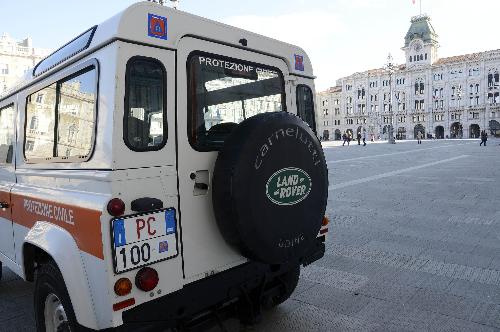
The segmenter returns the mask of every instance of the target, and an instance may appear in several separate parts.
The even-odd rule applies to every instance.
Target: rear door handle
[[[204,183],[201,183],[195,182],[194,186],[196,189],[203,190],[208,190],[208,184]]]
[[[190,174],[190,178],[194,181],[194,186],[193,195],[195,196],[206,195],[209,189],[209,171],[207,170],[199,170]]]

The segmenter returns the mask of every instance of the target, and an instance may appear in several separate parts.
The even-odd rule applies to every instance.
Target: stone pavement
[[[227,331],[429,331],[500,331],[500,141],[488,140],[488,147],[479,147],[479,141],[461,140],[425,141],[420,146],[413,142],[399,142],[395,145],[373,144],[366,146],[339,147],[334,144],[324,144],[330,172],[330,194],[327,214],[330,218],[330,233],[325,258],[302,270],[300,283],[292,298],[281,306],[266,313],[260,325],[243,329],[234,319],[224,322]],[[0,285],[0,331],[33,331],[31,297],[31,286],[21,281],[4,268],[5,279]]]

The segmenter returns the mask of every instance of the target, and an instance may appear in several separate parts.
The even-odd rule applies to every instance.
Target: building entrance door
[[[457,122],[453,123],[450,129],[450,138],[459,138],[459,139],[463,138],[463,127],[461,123]]]
[[[418,133],[420,132],[422,136],[420,137],[425,138],[425,127],[421,124],[419,124],[414,127],[414,139],[417,139],[418,137]]]
[[[480,129],[479,125],[475,124],[471,124],[469,130],[469,138],[479,138],[480,136]]]
[[[435,129],[435,133],[436,139],[444,139],[444,127],[442,126],[437,126]]]

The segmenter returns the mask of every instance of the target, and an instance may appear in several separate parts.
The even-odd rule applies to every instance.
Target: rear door
[[[124,82],[125,86],[117,84],[118,94],[116,100],[113,153],[114,164],[113,197],[118,197],[124,201],[126,206],[125,217],[113,220],[111,233],[112,241],[114,273],[126,276],[134,276],[138,268],[151,265],[160,273],[160,288],[165,292],[172,292],[182,287],[182,258],[180,254],[178,201],[176,161],[175,96],[175,51],[167,50],[134,44],[119,41],[117,82]],[[107,91],[101,91],[104,96]]]
[[[291,104],[286,92],[285,79],[289,73],[286,64],[280,59],[190,37],[181,39],[178,49],[177,65],[178,71],[178,113],[177,117],[178,139],[178,167],[184,272],[188,282],[223,271],[246,261],[236,250],[228,246],[218,229],[213,210],[212,201],[211,183],[215,161],[226,137],[237,124],[257,113],[279,111],[285,111]]]
[[[16,181],[15,172],[13,161],[13,145],[15,142],[14,128],[15,116],[15,109],[13,104],[5,107],[0,107],[0,254],[2,254],[12,261],[15,261],[15,256],[11,207],[11,190]]]

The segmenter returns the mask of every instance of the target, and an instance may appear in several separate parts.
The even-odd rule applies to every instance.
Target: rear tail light
[[[154,290],[158,284],[159,280],[159,277],[157,272],[154,268],[145,267],[138,271],[138,272],[135,279],[136,286],[143,291],[148,292]]]
[[[107,209],[109,214],[115,217],[119,216],[124,214],[125,210],[125,203],[119,198],[113,198],[108,202]]]
[[[325,216],[324,215],[322,222],[322,226],[327,226],[329,223],[329,219]]]
[[[124,296],[130,294],[130,293],[132,289],[132,282],[127,278],[122,278],[118,280],[117,280],[114,287],[115,294],[119,296]]]
[[[118,311],[134,305],[135,305],[135,300],[136,299],[132,298],[115,304],[113,304],[113,311]]]

